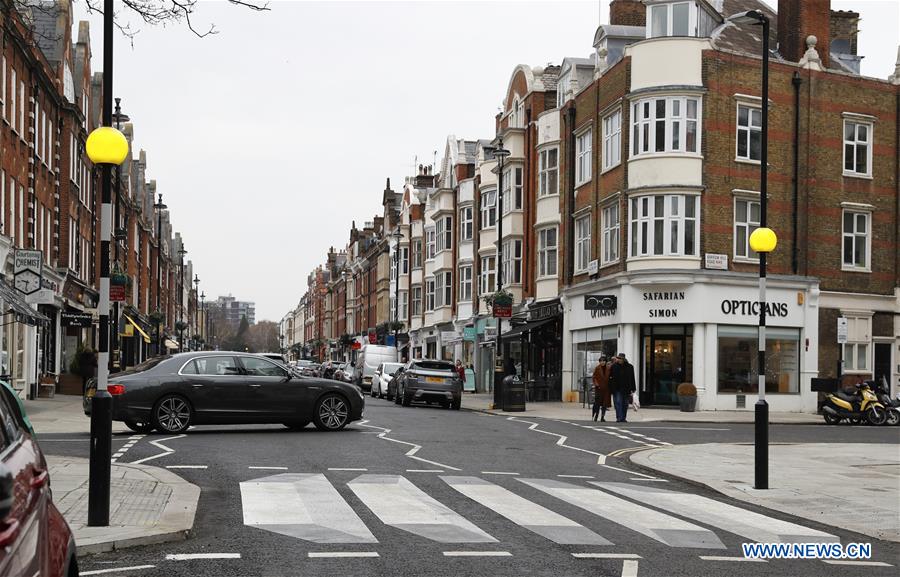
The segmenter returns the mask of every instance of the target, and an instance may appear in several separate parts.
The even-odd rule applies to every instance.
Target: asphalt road
[[[148,435],[118,460],[167,467],[203,489],[193,534],[187,541],[124,550],[82,559],[82,572],[145,566],[108,575],[220,576],[229,575],[278,577],[309,576],[619,576],[874,576],[895,574],[896,568],[837,566],[813,560],[754,562],[703,558],[742,558],[740,543],[753,540],[725,529],[742,523],[759,531],[775,530],[779,520],[797,524],[787,531],[819,531],[848,542],[872,542],[870,538],[767,510],[757,510],[766,518],[755,518],[749,506],[678,480],[663,478],[634,467],[625,457],[602,460],[599,456],[658,443],[752,442],[752,426],[661,423],[616,427],[615,423],[565,422],[422,407],[406,408],[367,398],[366,419],[338,433],[322,433],[311,427],[296,433],[277,426],[197,427],[177,438]],[[772,442],[898,442],[898,429],[830,426],[772,425]],[[46,453],[87,456],[87,445],[73,436],[49,435],[40,440]],[[667,511],[647,489],[692,495],[688,511]],[[873,542],[873,560],[896,564],[900,558],[898,544]],[[722,503],[738,508],[715,520]],[[166,556],[200,554],[207,558],[176,560]],[[162,452],[154,439],[174,452],[153,459]],[[664,495],[673,503],[683,497]]]

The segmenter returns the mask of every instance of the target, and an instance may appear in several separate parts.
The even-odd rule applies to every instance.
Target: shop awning
[[[145,343],[150,344],[151,340],[148,334],[128,315],[124,315],[125,317],[136,330],[143,336]]]
[[[168,349],[179,349],[179,345],[176,341],[167,338],[165,341],[165,347]]]
[[[24,300],[24,296],[6,282],[4,279],[0,278],[0,300],[2,300],[2,312],[5,314],[14,314],[17,321],[32,325],[43,324],[49,322],[48,318],[34,309]]]
[[[529,332],[535,328],[539,327],[552,322],[556,321],[556,317],[548,318],[524,323],[515,327],[501,335],[501,339],[505,339],[520,336],[521,334]]]

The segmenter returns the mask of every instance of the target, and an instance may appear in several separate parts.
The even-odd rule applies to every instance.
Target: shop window
[[[758,394],[758,328],[749,326],[731,326],[719,325],[718,330],[718,393],[735,393]],[[800,340],[799,329],[778,328],[768,327],[766,331],[766,394],[782,393],[799,394]]]
[[[586,386],[589,392],[591,388],[593,372],[601,357],[611,360],[617,353],[618,343],[618,326],[608,326],[598,329],[594,329],[583,335],[573,334],[573,338],[579,341],[584,338],[587,342],[578,342],[576,349],[576,364],[575,369],[578,381],[572,383],[572,390],[582,390]]]

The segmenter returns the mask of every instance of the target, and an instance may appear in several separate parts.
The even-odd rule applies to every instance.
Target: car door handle
[[[49,478],[49,474],[47,470],[40,470],[34,469],[35,476],[30,480],[30,487],[34,490],[39,489],[45,486]]]
[[[20,526],[18,519],[8,519],[4,522],[0,522],[6,525],[0,531],[0,547],[5,547],[13,543],[17,538]],[[2,527],[1,523],[0,527]]]
[[[201,388],[205,385],[201,384],[192,384],[192,387],[196,389]]]
[[[249,386],[252,388],[257,388],[261,387],[261,384],[250,384]]]

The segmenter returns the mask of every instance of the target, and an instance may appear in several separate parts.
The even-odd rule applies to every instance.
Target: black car
[[[301,429],[313,421],[318,429],[333,431],[340,430],[349,423],[362,418],[364,399],[362,393],[354,386],[336,381],[299,376],[284,366],[258,355],[233,352],[191,352],[153,359],[127,371],[109,376],[108,392],[113,396],[113,420],[122,421],[133,431],[146,432],[155,429],[165,433],[182,433],[192,425],[211,424],[254,424],[281,423],[292,429]],[[92,383],[84,399],[84,410],[87,415],[96,386]]]
[[[460,409],[463,384],[459,377],[454,364],[448,361],[419,359],[410,361],[396,374],[394,379],[397,389],[395,397],[395,403],[409,406],[411,402],[436,402],[447,408]]]

